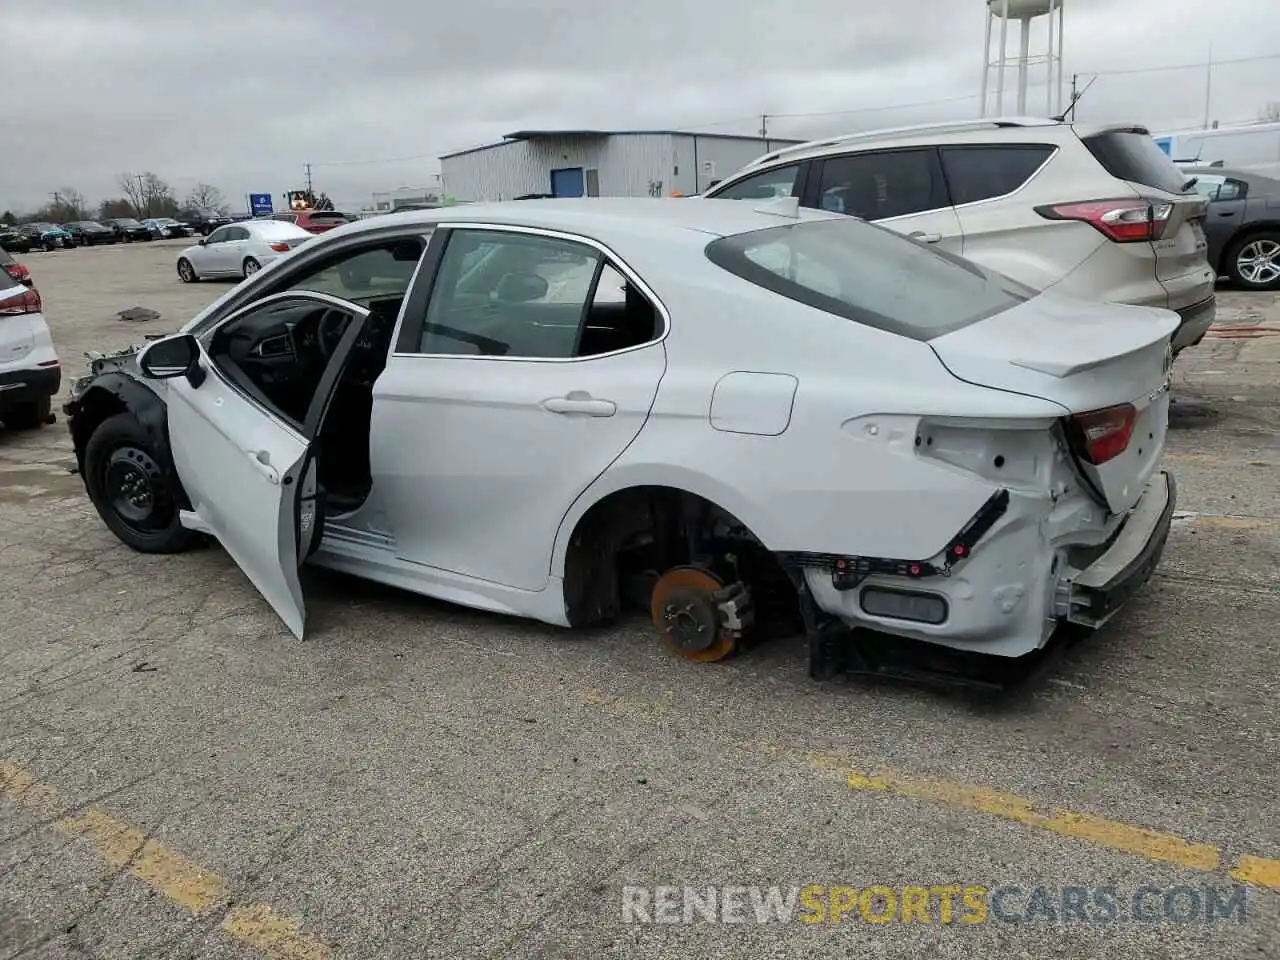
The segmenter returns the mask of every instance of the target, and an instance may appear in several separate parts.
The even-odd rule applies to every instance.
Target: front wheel
[[[249,257],[244,260],[242,267],[243,277],[247,279],[254,275],[261,269],[261,265],[256,259]]]
[[[1280,232],[1268,231],[1247,236],[1233,244],[1226,257],[1227,272],[1234,283],[1243,289],[1256,290],[1272,290],[1280,288]]]
[[[177,272],[182,282],[187,283],[193,283],[198,281],[198,277],[191,263],[185,258],[180,258],[177,264]]]
[[[135,417],[123,412],[107,418],[94,431],[85,447],[84,460],[84,478],[90,498],[103,521],[119,539],[134,550],[145,553],[180,553],[197,542],[198,535],[180,525],[178,501],[150,437]]]

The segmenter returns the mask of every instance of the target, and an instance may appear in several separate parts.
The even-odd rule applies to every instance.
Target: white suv
[[[61,368],[42,310],[42,301],[36,289],[28,284],[29,275],[0,250],[0,288],[0,419],[8,429],[30,429],[47,422],[51,415],[51,400],[60,388]]]
[[[705,198],[748,199],[795,196],[803,205],[862,217],[982,264],[1032,287],[1092,299],[1176,310],[1182,321],[1173,342],[1175,352],[1200,341],[1215,317],[1214,274],[1207,261],[1203,221],[1208,207],[1203,198],[1185,190],[1189,178],[1166,157],[1145,128],[1131,125],[1093,126],[1028,117],[938,124],[857,134],[797,145],[767,154],[706,192]]]

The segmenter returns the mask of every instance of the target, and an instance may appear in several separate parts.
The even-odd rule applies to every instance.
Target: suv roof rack
[[[1063,122],[1050,118],[1009,116],[960,121],[944,121],[865,131],[819,139],[783,148],[758,158],[749,165],[753,166],[812,149],[917,133],[942,133],[987,128],[1032,127],[1059,126]]]

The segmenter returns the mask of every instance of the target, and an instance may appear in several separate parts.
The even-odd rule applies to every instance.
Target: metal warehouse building
[[[697,193],[763,154],[798,141],[732,135],[668,131],[527,130],[507,134],[502,142],[441,156],[443,190],[459,200],[507,200],[531,195],[578,196],[666,196],[676,192],[687,195]]]

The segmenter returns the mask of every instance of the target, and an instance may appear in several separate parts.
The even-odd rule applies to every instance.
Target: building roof
[[[800,144],[800,140],[772,137],[764,138],[748,135],[660,129],[610,130],[582,129],[560,130],[520,130],[505,134],[502,141],[456,151],[440,155],[441,160],[500,147],[516,141],[561,138],[597,139],[619,136],[658,135],[691,136],[700,138],[751,141],[763,141],[766,152],[770,144],[789,145]]]

